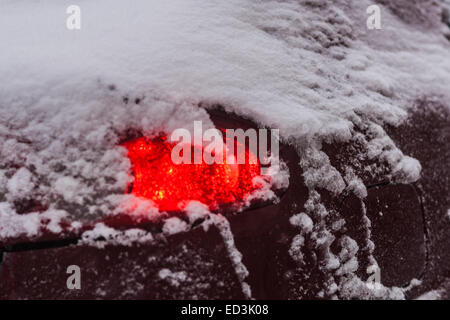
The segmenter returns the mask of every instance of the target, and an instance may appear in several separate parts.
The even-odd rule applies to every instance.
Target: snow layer
[[[312,194],[304,212],[290,221],[301,229],[294,240],[291,253],[300,259],[304,233],[309,232],[324,255],[324,269],[344,274],[353,272],[356,262],[344,251],[339,258],[329,250],[334,239],[329,227],[319,221],[329,214],[314,190],[323,187],[337,194],[348,188],[363,198],[366,192],[360,180],[349,172],[344,176],[331,166],[326,154],[321,151],[321,141],[348,141],[355,135],[355,125],[365,124],[371,134],[364,141],[371,156],[390,164],[392,180],[404,182],[416,181],[420,174],[420,163],[402,153],[383,130],[383,123],[400,124],[416,97],[433,95],[448,102],[450,75],[449,43],[442,31],[443,25],[429,24],[425,21],[440,21],[439,10],[418,9],[426,15],[413,22],[398,16],[395,1],[382,1],[382,30],[370,31],[366,29],[366,8],[373,2],[368,0],[263,0],[211,0],[133,1],[133,5],[119,0],[77,1],[82,13],[81,31],[66,30],[66,8],[73,3],[68,1],[5,1],[0,2],[0,37],[2,44],[0,59],[0,74],[3,80],[0,89],[0,238],[24,233],[35,235],[42,219],[54,218],[48,225],[50,230],[58,232],[57,221],[64,217],[86,220],[123,210],[157,213],[150,202],[143,203],[122,194],[130,180],[130,164],[118,142],[130,128],[151,135],[181,127],[192,129],[194,120],[202,120],[205,127],[212,126],[207,113],[197,105],[221,104],[228,110],[251,117],[262,124],[280,129],[281,137],[298,147],[306,184]],[[329,295],[338,288],[349,296],[365,285],[357,277],[349,277],[347,282],[329,284]],[[173,220],[167,222],[164,229],[167,234],[187,229],[185,224]],[[245,285],[246,270],[236,253],[233,260]],[[384,289],[375,296],[399,297],[398,293]],[[354,246],[350,239],[340,239],[354,253]],[[224,230],[231,251],[234,245]],[[94,235],[102,231],[106,227],[99,225]],[[312,225],[307,216],[314,217]],[[370,237],[370,220],[367,232]]]
[[[367,1],[339,0],[334,5],[326,1],[220,1],[176,0],[168,2],[154,1],[135,1],[132,6],[122,1],[78,1],[82,16],[81,30],[69,31],[66,27],[66,1],[29,2],[5,1],[1,3],[0,36],[3,48],[0,60],[0,73],[5,80],[0,90],[0,177],[8,180],[2,197],[10,203],[19,202],[32,198],[44,208],[54,206],[78,218],[110,212],[120,201],[105,196],[122,192],[129,181],[129,163],[125,158],[125,149],[116,146],[120,136],[130,128],[142,131],[150,135],[180,127],[191,127],[194,119],[203,120],[206,127],[211,125],[204,110],[198,108],[197,103],[219,103],[230,109],[281,130],[282,137],[303,145],[318,136],[339,140],[351,138],[355,118],[365,117],[377,122],[397,123],[406,116],[405,108],[414,97],[424,94],[447,94],[446,85],[450,78],[449,45],[439,32],[423,32],[416,27],[406,26],[387,10],[383,10],[383,30],[371,32],[365,26]],[[336,192],[342,191],[344,181],[322,166],[305,179],[332,186]],[[392,165],[411,181],[418,177],[420,167],[397,153]],[[372,148],[381,148],[387,143],[382,130]]]
[[[130,229],[123,231],[119,231],[114,229],[107,226],[102,223],[97,223],[93,230],[86,231],[82,234],[82,238],[79,242],[80,245],[89,245],[94,246],[100,248],[104,248],[106,244],[111,245],[111,244],[115,245],[130,246],[136,243],[149,243],[153,241],[153,237],[151,233],[144,230],[138,229]]]
[[[166,280],[169,284],[173,286],[178,287],[187,279],[187,275],[185,271],[176,272],[172,272],[172,271],[166,268],[164,268],[159,271],[158,275],[161,279]]]
[[[444,292],[443,290],[431,290],[433,291],[429,291],[416,298],[416,300],[441,300],[441,298]]]

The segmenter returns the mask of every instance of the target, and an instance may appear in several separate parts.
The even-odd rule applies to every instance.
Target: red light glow
[[[170,143],[161,138],[151,139],[142,137],[122,144],[128,149],[128,156],[131,162],[134,177],[134,181],[131,187],[131,193],[138,197],[153,200],[157,205],[160,211],[178,211],[182,203],[191,200],[197,200],[207,205],[211,210],[215,210],[224,205],[238,203],[258,187],[253,186],[253,178],[261,174],[259,161],[255,164],[207,164],[203,162],[199,164],[174,164],[171,158],[171,153],[175,144]],[[246,157],[256,157],[251,151],[246,150]]]

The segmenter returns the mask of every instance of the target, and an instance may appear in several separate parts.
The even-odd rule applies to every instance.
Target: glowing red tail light
[[[247,160],[245,164],[207,164],[203,162],[199,164],[174,164],[171,158],[171,153],[175,144],[169,143],[162,138],[152,139],[142,137],[122,144],[128,149],[128,156],[131,162],[134,177],[134,181],[129,191],[137,197],[153,200],[161,211],[175,211],[180,210],[180,205],[189,200],[197,200],[207,205],[211,210],[215,210],[224,205],[228,205],[240,202],[248,195],[258,187],[253,184],[253,178],[260,175],[260,163],[249,164]],[[246,157],[257,157],[250,151],[245,149]]]

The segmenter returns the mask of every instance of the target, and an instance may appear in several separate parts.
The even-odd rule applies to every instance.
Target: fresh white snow
[[[429,96],[448,101],[450,77],[449,43],[441,29],[405,23],[383,6],[381,31],[366,30],[366,8],[373,2],[368,0],[307,1],[199,0],[148,1],[136,0],[132,4],[117,0],[77,1],[82,13],[82,28],[78,31],[66,30],[66,9],[73,1],[4,1],[0,2],[0,39],[2,43],[0,73],[3,81],[0,87],[0,239],[22,234],[37,235],[41,221],[51,219],[47,227],[51,232],[60,232],[58,222],[63,218],[74,220],[73,227],[80,228],[79,222],[125,211],[137,214],[159,214],[150,201],[141,201],[123,193],[130,180],[126,150],[118,145],[121,135],[129,128],[140,130],[149,136],[183,127],[192,130],[193,120],[202,120],[205,127],[212,126],[209,116],[198,104],[220,104],[230,111],[249,116],[261,124],[280,129],[282,139],[294,145],[299,151],[306,186],[310,189],[310,198],[305,205],[305,212],[291,218],[291,223],[299,228],[299,235],[292,240],[291,253],[301,260],[304,233],[310,234],[324,252],[330,274],[329,295],[339,288],[342,296],[371,296],[363,281],[352,274],[358,265],[353,258],[358,249],[349,238],[340,239],[345,249],[337,256],[330,251],[334,228],[341,228],[343,221],[330,226],[315,223],[329,215],[315,189],[324,187],[338,195],[347,188],[363,199],[367,193],[360,179],[351,172],[341,173],[331,166],[328,156],[321,150],[321,141],[347,141],[356,135],[355,125],[365,123],[372,138],[362,137],[371,157],[387,162],[391,166],[392,179],[401,182],[411,182],[419,179],[421,167],[418,161],[402,153],[384,131],[383,124],[400,124],[417,97]],[[250,288],[245,287],[246,270],[225,222],[217,221],[245,291],[250,298]],[[83,238],[88,242],[103,234],[126,243],[131,239],[153,239],[136,231],[123,235],[100,224]],[[17,213],[15,203],[32,199],[46,208],[44,212]],[[186,209],[191,222],[210,215],[200,203],[190,203]],[[186,222],[173,218],[166,221],[163,230],[168,235],[189,229]],[[273,168],[278,186],[287,186],[289,176],[281,165]],[[401,290],[382,288],[374,293],[375,297],[402,298]],[[335,283],[331,276],[333,272],[348,276],[345,282]],[[252,197],[274,197],[268,188]],[[370,221],[367,221],[367,236],[370,244]]]

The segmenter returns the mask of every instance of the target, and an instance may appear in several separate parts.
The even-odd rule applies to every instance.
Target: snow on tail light
[[[169,142],[163,137],[151,139],[144,136],[121,144],[128,149],[128,156],[132,165],[132,173],[135,179],[126,192],[138,197],[151,200],[156,204],[160,211],[179,211],[181,206],[188,201],[195,200],[204,203],[213,211],[223,207],[241,203],[254,191],[258,189],[258,185],[252,179],[260,175],[261,167],[258,159],[256,163],[234,164],[225,163],[221,164],[207,164],[203,161],[199,164],[175,164],[170,157],[175,144]],[[244,149],[246,159],[257,158],[250,150]],[[199,147],[191,145],[192,150]]]

